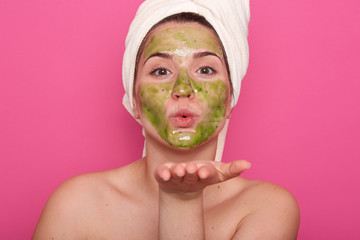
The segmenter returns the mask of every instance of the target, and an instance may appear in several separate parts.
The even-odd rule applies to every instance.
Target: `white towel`
[[[169,16],[183,12],[190,12],[198,14],[204,17],[213,27],[217,33],[224,47],[227,57],[234,94],[231,106],[234,107],[238,100],[240,92],[241,82],[246,73],[249,60],[249,52],[247,39],[248,33],[248,25],[250,17],[249,0],[146,0],[139,8],[134,19],[131,23],[125,44],[126,49],[124,54],[122,74],[125,93],[123,100],[123,104],[132,116],[134,76],[136,57],[137,53],[142,41],[148,32],[156,23]],[[225,140],[226,133],[229,120],[227,119],[225,126],[218,136],[218,141],[215,161],[221,161]]]

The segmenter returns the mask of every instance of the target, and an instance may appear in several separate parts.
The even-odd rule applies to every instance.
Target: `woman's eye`
[[[168,70],[164,68],[159,68],[154,70],[150,73],[157,76],[163,76],[171,74],[172,73]]]
[[[212,74],[216,71],[210,67],[202,67],[196,71],[196,73],[203,74],[208,74],[206,75]]]

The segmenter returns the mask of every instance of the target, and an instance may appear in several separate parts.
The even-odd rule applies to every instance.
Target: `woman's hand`
[[[238,160],[230,163],[226,163],[210,161],[198,161],[183,163],[175,163],[169,162],[156,167],[154,175],[159,184],[160,190],[169,193],[178,194],[181,196],[186,196],[200,193],[207,186],[225,181],[238,176],[244,171],[250,168],[250,163],[243,160]]]

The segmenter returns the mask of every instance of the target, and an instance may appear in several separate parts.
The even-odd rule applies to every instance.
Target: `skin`
[[[154,34],[146,45],[140,64],[148,64],[147,60],[152,59],[151,65],[154,61],[150,56],[160,53],[165,53],[171,56],[171,71],[165,68],[158,69],[165,72],[165,78],[159,80],[159,76],[150,77],[146,74],[141,75],[142,69],[139,70],[141,78],[137,80],[137,90],[138,104],[143,117],[150,122],[161,138],[170,145],[179,148],[192,148],[204,142],[213,135],[216,130],[223,125],[229,103],[229,90],[228,77],[225,73],[223,54],[222,54],[220,45],[214,34],[201,28],[195,28],[187,26],[182,26],[177,28],[164,29]],[[166,113],[166,106],[173,103],[169,103],[173,94],[179,94],[182,96],[194,95],[191,101],[203,106],[206,109],[202,112],[201,120],[196,122],[196,126],[190,129],[180,129],[175,126],[172,126]],[[207,66],[202,66],[198,69],[196,64],[191,59],[194,53],[201,52],[205,50],[212,53],[218,57],[211,56],[203,58],[210,58],[210,62],[215,61],[221,62],[221,69],[212,70]],[[206,78],[190,72],[194,70],[198,72],[205,71],[217,72],[208,74],[202,73]],[[161,60],[155,58],[155,62]]]
[[[175,131],[178,130],[170,126],[165,116],[164,106],[166,105],[166,101],[170,98],[172,89],[173,89],[172,83],[148,84],[142,85],[140,89],[141,93],[140,97],[141,109],[147,119],[154,127],[163,140],[176,147],[191,148],[207,140],[209,136],[211,136],[225,117],[227,99],[226,92],[226,86],[222,80],[218,80],[213,82],[197,82],[188,76],[184,67],[179,75],[177,85],[182,87],[186,91],[196,91],[199,99],[202,104],[206,105],[209,110],[203,120],[199,123],[197,125],[193,131]]]
[[[222,55],[222,52],[218,42],[210,32],[202,28],[194,28],[187,26],[183,26],[176,29],[164,29],[155,35],[153,35],[146,47],[144,57],[147,58],[152,54],[156,52],[161,52],[165,51],[172,52],[177,52],[181,53],[181,50],[192,49],[207,49],[220,55]],[[177,54],[180,59],[186,54],[185,50],[183,54]]]
[[[160,57],[151,58],[144,64],[147,58],[143,57],[140,62],[137,83],[137,104],[134,108],[135,116],[140,119],[146,133],[146,156],[126,166],[109,171],[86,174],[70,179],[61,185],[50,198],[42,214],[33,236],[33,240],[44,239],[198,239],[214,240],[223,239],[296,240],[299,223],[299,212],[296,201],[290,193],[282,187],[267,182],[238,178],[239,174],[248,169],[251,164],[242,160],[225,163],[214,162],[218,134],[224,121],[230,110],[228,98],[224,115],[210,117],[207,113],[214,112],[211,101],[205,99],[205,95],[198,94],[194,89],[199,89],[197,83],[204,83],[203,90],[209,89],[220,80],[226,87],[225,95],[229,97],[226,70],[220,55],[220,62],[213,56],[199,59],[200,63],[193,59],[193,53],[209,49],[196,48],[189,52],[188,58],[184,55],[164,59]],[[168,116],[169,112],[185,106],[199,116],[192,129],[187,129],[190,133],[209,119],[222,119],[219,125],[209,137],[201,143],[191,148],[174,147],[161,137],[157,129],[159,120],[152,124],[151,116],[147,116],[141,104],[141,89],[144,88],[144,95],[158,93],[162,86],[167,94],[155,94],[154,109],[163,102],[163,108],[159,107],[164,114],[158,117]],[[178,29],[185,26],[205,30],[211,36],[211,31],[196,23],[177,24],[172,22],[157,27],[152,34],[153,36],[165,29]],[[218,71],[215,75],[197,74],[197,69],[205,63],[210,64]],[[155,77],[150,73],[157,66],[167,67],[173,73]],[[179,84],[179,77],[184,75],[187,82],[192,83],[192,93],[186,92],[186,84]],[[168,123],[171,128],[171,121],[164,121],[160,124]],[[206,124],[212,125],[212,120]]]

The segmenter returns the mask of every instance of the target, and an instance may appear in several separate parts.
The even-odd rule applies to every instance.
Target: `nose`
[[[180,97],[186,98],[190,98],[191,100],[194,96],[194,90],[192,85],[191,82],[190,75],[189,77],[185,69],[183,69],[179,74],[177,77],[172,93],[172,97],[175,99],[182,98]]]

